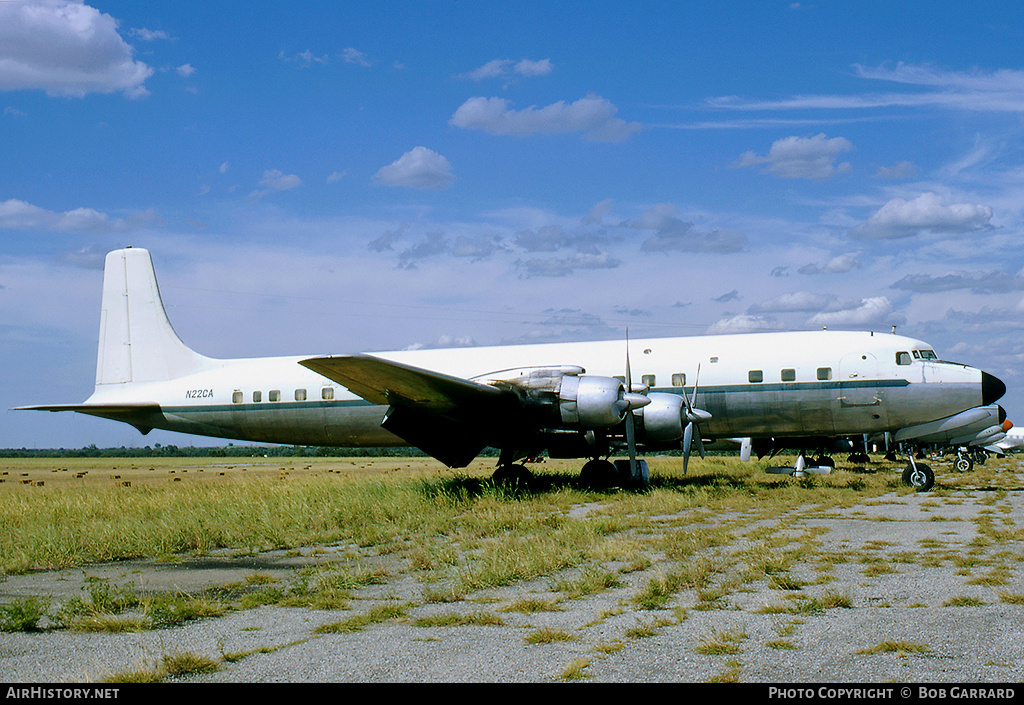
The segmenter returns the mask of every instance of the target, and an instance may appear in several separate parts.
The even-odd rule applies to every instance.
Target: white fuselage
[[[657,392],[684,394],[712,416],[701,428],[707,437],[828,436],[870,433],[893,430],[947,416],[982,404],[982,372],[969,366],[939,361],[926,343],[903,336],[862,332],[817,331],[801,333],[773,333],[632,340],[629,345],[633,386],[642,384]],[[130,421],[136,425],[243,440],[308,445],[375,446],[406,444],[379,426],[387,407],[372,405],[298,363],[310,356],[207,361],[202,369],[169,381],[99,385],[87,404],[155,403],[161,411]],[[579,365],[589,374],[624,377],[627,345],[620,341],[382,352],[377,357],[469,379],[508,369],[540,366]]]

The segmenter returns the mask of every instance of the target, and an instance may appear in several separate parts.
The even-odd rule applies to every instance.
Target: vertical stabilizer
[[[173,329],[167,317],[159,291],[150,253],[146,249],[129,248],[110,252],[105,261],[96,381],[97,387],[101,385],[164,381],[197,371],[207,365],[209,359],[194,352],[183,343]]]

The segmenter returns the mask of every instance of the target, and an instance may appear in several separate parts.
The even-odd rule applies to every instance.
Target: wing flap
[[[374,404],[406,406],[413,406],[441,413],[471,409],[474,405],[492,403],[508,397],[508,392],[496,387],[368,355],[347,355],[303,359],[299,364],[340,384],[362,398]]]

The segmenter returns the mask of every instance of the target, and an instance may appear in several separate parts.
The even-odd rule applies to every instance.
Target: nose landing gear
[[[928,465],[915,462],[912,452],[908,454],[909,464],[902,474],[902,479],[905,485],[914,487],[917,491],[922,492],[930,490],[934,484],[934,474]]]

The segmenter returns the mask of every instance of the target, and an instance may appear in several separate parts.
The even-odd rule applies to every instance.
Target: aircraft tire
[[[914,487],[917,491],[922,492],[930,490],[934,484],[934,474],[930,467],[921,463],[917,463],[916,468],[912,465],[907,467],[904,471],[902,477],[904,484]]]
[[[600,489],[610,487],[614,482],[616,478],[616,470],[614,464],[608,460],[594,459],[587,462],[583,467],[580,474],[580,479],[585,486],[596,489]]]
[[[969,472],[973,470],[974,466],[974,461],[968,454],[958,454],[954,463],[954,468],[960,472]]]
[[[507,489],[516,490],[526,490],[530,489],[534,478],[529,469],[522,465],[518,464],[500,465],[495,471],[492,476],[494,483]]]

